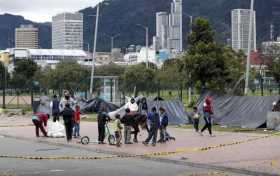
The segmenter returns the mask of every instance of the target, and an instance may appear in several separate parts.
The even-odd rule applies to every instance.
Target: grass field
[[[256,129],[252,129],[236,127],[223,127],[219,125],[214,125],[212,128],[213,131],[216,132],[214,131],[225,132],[237,132],[248,133],[252,133],[269,134],[274,134],[280,131],[271,130],[267,130],[263,128]],[[174,126],[177,128],[190,129],[194,129],[193,125],[192,124],[188,124],[186,125],[182,125]],[[200,130],[202,127],[203,126],[200,126]]]

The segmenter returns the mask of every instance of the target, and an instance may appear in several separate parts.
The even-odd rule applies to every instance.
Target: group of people
[[[125,107],[125,114],[121,117],[120,113],[115,115],[114,128],[114,134],[117,146],[121,146],[122,137],[124,134],[124,144],[133,144],[131,141],[131,134],[135,135],[133,142],[137,144],[138,125],[147,130],[148,134],[147,138],[142,142],[145,146],[151,143],[152,146],[156,146],[156,143],[164,143],[170,140],[174,140],[176,139],[168,134],[167,130],[169,119],[168,115],[164,107],[152,107],[150,113],[149,111],[146,98],[144,97],[137,102],[133,97]],[[53,122],[59,121],[62,115],[65,127],[67,141],[71,141],[73,136],[75,137],[80,137],[80,108],[70,95],[68,91],[65,91],[63,99],[59,100],[57,96],[53,96],[53,99],[50,104],[51,110],[52,110]],[[212,135],[212,122],[213,114],[212,101],[210,97],[206,97],[203,106],[203,115],[198,111],[198,107],[194,107],[192,114],[191,114],[195,130],[202,135],[207,128],[211,137]],[[98,129],[98,144],[104,144],[107,123],[111,120],[108,114],[106,107],[101,107],[97,117]],[[33,115],[32,120],[36,128],[36,136],[39,137],[39,128],[44,136],[48,136],[45,128],[50,115],[42,112],[38,112]],[[205,122],[204,127],[199,131],[199,122],[202,115]],[[158,141],[158,131],[160,133]]]
[[[116,146],[120,146],[121,144],[122,135],[124,135],[124,144],[129,144],[138,143],[137,138],[134,138],[134,142],[131,142],[131,137],[132,133],[138,133],[132,130],[134,125],[140,125],[147,130],[148,136],[142,144],[147,145],[151,142],[152,146],[154,146],[158,143],[164,143],[167,141],[172,139],[175,140],[175,138],[169,135],[167,131],[168,121],[168,116],[165,109],[161,107],[157,110],[156,106],[151,108],[151,112],[148,112],[148,107],[146,98],[144,97],[138,102],[133,98],[126,104],[125,109],[125,113],[122,118],[120,114],[115,114],[114,129],[114,133],[116,140]],[[105,134],[105,124],[111,120],[107,113],[105,108],[101,108],[101,110],[98,114],[98,144],[104,144]],[[158,132],[160,130],[160,136],[159,140],[157,140]],[[135,120],[139,118],[141,120]]]
[[[76,139],[76,137],[80,137],[80,109],[79,104],[78,106],[72,97],[71,98],[69,91],[65,91],[63,99],[59,100],[59,99],[55,94],[50,104],[50,108],[52,112],[53,120],[53,122],[56,122],[60,120],[60,116],[62,116],[64,121],[66,136],[67,141],[71,141],[73,135]],[[51,116],[47,113],[39,112],[35,112],[32,118],[32,121],[35,126],[36,136],[39,137],[39,129],[40,129],[44,136],[48,137],[47,133],[45,128],[47,127],[47,122],[50,117]]]

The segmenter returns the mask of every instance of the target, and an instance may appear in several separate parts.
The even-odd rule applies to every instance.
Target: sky
[[[55,15],[62,12],[75,12],[84,8],[88,7],[92,7],[96,5],[100,0],[0,0],[0,14],[9,13],[11,14],[24,16],[25,19],[31,20],[37,22],[51,22],[51,18]]]

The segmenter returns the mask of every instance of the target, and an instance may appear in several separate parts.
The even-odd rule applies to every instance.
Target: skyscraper
[[[169,17],[167,12],[159,12],[157,13],[156,14],[156,35],[158,42],[159,46],[158,47],[159,49],[163,49],[167,48],[168,29],[169,27]]]
[[[52,18],[52,48],[55,49],[83,49],[83,14],[79,13],[63,13],[57,15]]]
[[[15,29],[15,47],[18,48],[24,48],[37,49],[38,47],[38,28],[33,27],[33,25],[21,25],[20,27]]]
[[[231,25],[232,31],[232,48],[236,51],[242,50],[246,55],[248,51],[248,48],[249,32],[250,16],[250,9],[233,9],[231,13],[231,17],[232,27]],[[253,14],[252,31],[252,35],[251,40],[252,44],[251,45],[251,49],[252,51],[256,51],[256,13],[255,10]]]
[[[171,12],[169,16],[169,37],[168,42],[169,46],[167,47],[171,50],[174,50],[178,52],[182,52],[183,51],[183,47],[182,28],[182,0],[173,0],[173,2],[171,4]]]

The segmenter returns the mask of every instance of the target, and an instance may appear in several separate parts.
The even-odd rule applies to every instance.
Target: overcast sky
[[[44,22],[51,21],[51,17],[56,14],[59,13],[67,11],[68,12],[75,12],[84,8],[88,7],[92,7],[96,5],[100,0],[0,0],[0,14],[7,13],[24,16],[26,19],[38,22]]]

